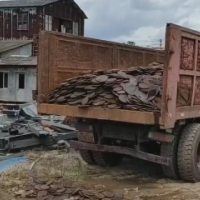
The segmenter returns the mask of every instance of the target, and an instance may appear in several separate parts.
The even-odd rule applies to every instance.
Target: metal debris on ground
[[[95,186],[88,188],[81,186],[82,187],[75,186],[68,180],[50,180],[46,178],[32,178],[30,182],[24,186],[26,188],[23,190],[19,190],[15,192],[15,196],[29,199],[46,200],[82,200],[90,199],[95,200],[124,200],[123,195],[118,194],[114,194],[113,192],[108,190],[103,186]]]
[[[28,104],[24,104],[20,105],[20,113],[18,114],[25,116],[27,120],[28,119],[32,119],[30,118],[38,116],[38,113],[36,105],[35,105],[31,103],[26,103]]]
[[[51,116],[50,121],[48,117],[36,116],[35,110],[29,104],[26,108],[25,106],[21,109],[25,112],[19,112],[23,115],[8,124],[3,124],[0,130],[0,152],[6,152],[14,150],[21,150],[34,147],[35,146],[42,146],[46,147],[58,144],[59,141],[65,141],[73,139],[77,139],[77,131],[76,129],[61,123],[64,121],[64,117],[59,117]]]
[[[88,74],[79,77],[68,79],[57,88],[50,94],[48,96],[45,103],[60,104],[67,104],[73,106],[89,107],[90,106],[107,108],[112,109],[123,109],[144,111],[151,112],[155,112],[160,110],[160,104],[161,98],[162,86],[163,64],[153,63],[151,66],[134,68],[131,68],[124,70],[113,69],[105,71],[101,70]]]
[[[3,103],[0,103],[0,113],[5,114],[9,117],[17,117],[15,116],[19,115],[20,109],[20,104]]]
[[[64,119],[64,123],[70,126],[75,127],[76,121],[77,123],[77,118],[73,117],[66,116],[65,121]]]

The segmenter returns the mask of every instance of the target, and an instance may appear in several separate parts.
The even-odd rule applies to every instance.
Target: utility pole
[[[160,44],[160,49],[162,49],[162,39],[159,40]]]

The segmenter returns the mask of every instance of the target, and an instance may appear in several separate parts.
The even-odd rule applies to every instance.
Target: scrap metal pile
[[[78,77],[74,78],[68,79],[57,88],[50,94],[48,96],[45,103],[58,104],[64,104],[74,106],[90,107],[92,106],[96,107],[100,107],[112,109],[122,109],[143,111],[150,112],[159,112],[160,108],[160,103],[162,90],[162,86],[163,64],[154,63],[150,65],[152,66],[134,68],[130,68],[125,70],[121,70],[115,69],[104,71],[98,71]]]
[[[43,120],[42,117],[37,116],[39,117],[34,117],[29,120],[24,119],[26,118],[18,119],[8,125],[4,126],[0,131],[0,152],[7,152],[17,150],[21,150],[29,148],[32,148],[36,146],[40,146],[47,147],[58,144],[59,142],[66,141],[74,139],[77,139],[77,135],[78,133],[76,129],[72,127],[66,125],[59,122]]]
[[[32,199],[45,200],[57,200],[55,199],[63,200],[67,199],[74,200],[84,200],[88,199],[97,200],[122,200],[124,199],[122,195],[115,194],[111,191],[108,191],[106,188],[99,185],[92,188],[79,187],[73,186],[69,181],[57,180],[59,181],[53,180],[49,180],[44,178],[40,179],[39,178],[35,179],[31,179],[34,180],[27,184],[25,190],[22,190],[15,192],[16,197],[20,197],[28,199]]]

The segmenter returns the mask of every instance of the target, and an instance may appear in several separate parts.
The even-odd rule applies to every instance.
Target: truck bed
[[[118,109],[111,109],[95,108],[89,107],[91,108],[85,107],[87,108],[76,106],[61,105],[51,104],[40,104],[39,106],[39,110],[41,114],[58,115],[62,115],[72,117],[82,118],[95,119],[112,121],[129,123],[148,124],[150,125],[155,124],[159,124],[159,113],[147,112],[134,111]]]
[[[158,124],[163,128],[168,129],[174,127],[176,121],[200,117],[200,32],[196,31],[172,24],[167,24],[166,29],[164,67],[162,98],[160,117],[159,114],[122,110],[97,109],[93,108],[84,108],[46,104],[41,103],[39,106],[39,112],[45,114],[53,114],[107,120],[133,123],[154,124]],[[38,82],[38,91],[39,99],[41,100],[67,78],[76,76],[81,74],[81,71],[103,69],[113,69],[111,68],[123,69],[134,66],[144,66],[152,62],[162,60],[163,62],[162,52],[140,48],[95,40],[51,33],[42,33],[40,38],[39,51]]]
[[[115,69],[125,69],[131,67],[146,66],[150,63],[155,62],[164,62],[164,51],[160,51],[148,48],[145,48],[118,43],[106,41],[83,37],[71,35],[72,34],[63,34],[55,32],[48,32],[42,31],[39,36],[39,45],[38,68],[38,80],[37,87],[39,96],[46,96],[60,84],[67,79],[79,76],[88,71],[104,70]]]

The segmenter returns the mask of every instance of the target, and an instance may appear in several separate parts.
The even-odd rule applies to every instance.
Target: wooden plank
[[[57,127],[57,128],[66,130],[71,131],[76,131],[76,129],[67,125],[62,124],[60,123],[56,123],[44,120],[43,119],[41,123],[44,125],[47,125],[51,127]]]
[[[53,52],[56,50],[56,40],[54,35],[49,34],[49,52],[48,65],[49,75],[48,79],[49,91],[50,91],[55,88],[56,76],[55,69],[54,71],[54,66],[56,61],[56,57],[52,56],[57,54],[55,53],[57,52]],[[52,81],[53,80],[55,81]]]
[[[166,52],[169,52],[174,51],[173,54],[167,53],[166,56],[164,71],[163,76],[163,85],[162,96],[161,109],[162,123],[166,129],[169,128],[174,128],[175,124],[175,114],[177,98],[177,88],[179,79],[179,74],[180,68],[179,70],[180,63],[181,47],[180,49],[181,43],[181,39],[180,34],[181,36],[181,32],[179,29],[175,29],[174,26],[168,26],[166,30]]]
[[[113,121],[130,123],[147,124],[158,124],[159,122],[159,114],[157,113],[145,112],[135,111],[116,109],[107,109],[101,108],[103,109],[95,108],[81,108],[77,106],[58,105],[54,104],[40,104],[39,107],[39,113],[43,114],[60,115],[74,117],[86,118],[93,119],[106,120]]]
[[[39,98],[41,98],[45,96],[49,93],[49,36],[47,32],[41,32],[39,36],[39,52],[38,61],[37,72],[38,90]]]

